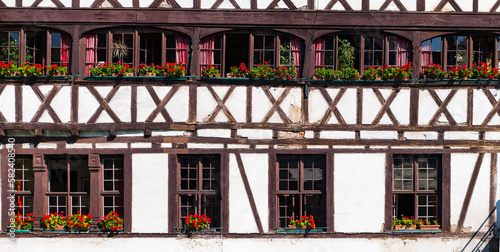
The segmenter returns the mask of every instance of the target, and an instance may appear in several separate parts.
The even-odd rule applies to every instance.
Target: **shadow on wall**
[[[500,218],[500,211],[496,211],[496,209],[500,208],[500,201],[497,201],[496,206],[490,213],[468,242],[461,251],[462,252],[468,251],[477,252],[499,252],[499,236],[498,229]],[[492,225],[490,227],[484,234],[479,241],[474,238],[479,238],[478,234],[482,227],[492,219],[495,219],[495,212],[496,214],[496,222]]]

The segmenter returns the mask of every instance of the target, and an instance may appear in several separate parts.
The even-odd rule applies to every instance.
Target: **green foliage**
[[[68,74],[67,67],[63,65],[53,64],[49,67],[48,68],[48,72],[49,76],[51,76],[56,75],[60,73],[61,74]]]
[[[249,71],[248,70],[245,64],[246,63],[240,63],[240,65],[239,67],[235,66],[232,66],[230,69],[230,73],[237,76],[242,76],[248,74]]]
[[[293,54],[290,53],[290,42],[287,41],[287,43],[282,43],[280,46],[280,64],[283,65],[290,65],[294,62],[294,58]]]
[[[363,74],[363,78],[367,80],[375,80],[382,77],[382,67],[378,67],[376,68],[373,66],[372,66],[368,68],[365,68]]]
[[[340,78],[343,79],[348,80],[352,80],[359,79],[359,71],[353,67],[349,67],[351,68],[341,68],[340,71]]]
[[[17,228],[24,230],[30,230],[33,228],[33,224],[35,220],[34,216],[33,218],[33,213],[31,213],[27,215],[23,219],[22,215],[18,214],[18,215],[14,217],[14,226]]]
[[[161,70],[160,73],[161,74],[171,77],[180,77],[185,75],[185,67],[181,64],[169,63],[165,63],[164,67],[159,70]]]
[[[310,217],[305,216],[301,216],[300,220],[299,217],[300,216],[296,216],[297,219],[295,221],[291,216],[289,219],[289,225],[292,225],[300,228],[303,227],[308,228],[306,229],[311,229],[315,228],[315,221],[312,215],[308,216]]]
[[[90,213],[87,215],[82,215],[80,211],[77,211],[77,214],[74,214],[66,217],[66,227],[70,229],[74,229],[87,230],[89,229],[93,219],[92,218],[92,214]]]
[[[339,62],[338,67],[343,69],[344,68],[350,68],[354,67],[355,53],[355,49],[353,45],[346,39],[339,39],[338,42],[338,56]]]
[[[315,74],[316,78],[320,79],[335,80],[340,79],[340,71],[338,71],[324,67],[323,67],[315,70]]]
[[[54,213],[50,213],[50,215],[45,215],[41,216],[43,217],[41,221],[41,227],[49,229],[54,229],[58,227],[56,226],[65,226],[66,224],[66,219],[63,214],[65,213],[63,212],[60,213],[56,212]]]
[[[196,214],[192,215],[186,216],[184,225],[185,223],[186,228],[192,231],[197,231],[201,230],[205,228],[208,228],[211,223],[211,219],[206,216],[206,214],[201,215],[199,216]]]
[[[250,76],[254,78],[273,78],[275,74],[275,70],[271,67],[269,66],[267,62],[265,62],[264,65],[258,65],[254,67],[250,70]]]
[[[426,66],[425,65],[423,74],[426,78],[433,79],[441,79],[446,78],[447,74],[447,72],[443,70],[441,66],[438,64],[430,64]]]
[[[288,80],[295,79],[297,76],[297,69],[295,66],[291,66],[287,68],[286,66],[279,66],[276,68],[275,75],[279,76],[280,79],[284,80]]]
[[[210,63],[208,66],[204,67],[205,68],[201,71],[201,75],[205,77],[215,77],[220,76],[220,72],[218,68],[218,66],[212,66]]]
[[[103,230],[117,231],[118,230],[123,229],[123,219],[119,217],[119,216],[116,212],[112,211],[98,221],[98,223],[99,227]]]

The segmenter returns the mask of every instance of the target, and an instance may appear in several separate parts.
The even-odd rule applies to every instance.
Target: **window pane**
[[[51,47],[61,47],[61,33],[51,33]]]
[[[268,49],[273,50],[274,48],[274,37],[272,36],[265,36],[265,42],[264,40],[265,44],[265,49]]]
[[[254,39],[254,48],[257,49],[263,49],[263,37],[261,36],[255,36]]]
[[[69,160],[70,170],[70,192],[85,192],[90,193],[90,174],[88,168],[88,158],[85,156],[70,156]]]
[[[67,186],[68,184],[67,176],[68,174],[67,164],[65,159],[53,159],[55,160],[50,160],[48,161],[49,181],[49,191],[54,192],[67,192],[68,190]]]
[[[315,222],[316,226],[321,227],[325,227],[326,225],[324,210],[323,196],[321,195],[305,195],[303,200],[304,202],[304,207],[303,212],[302,214],[306,216],[313,215],[314,217]]]
[[[66,196],[49,196],[49,213],[53,213],[57,212],[60,213],[62,212],[67,213],[66,208]]]
[[[279,216],[278,214],[279,224],[278,222],[279,227],[287,227],[289,222],[289,218],[297,219],[297,217],[295,216],[301,215],[300,210],[300,205],[299,207],[300,202],[299,195],[279,195],[278,198],[278,202]]]

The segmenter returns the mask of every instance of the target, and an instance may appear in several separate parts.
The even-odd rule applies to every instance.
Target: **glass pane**
[[[458,36],[457,38],[458,50],[467,50],[467,37],[465,36]]]
[[[403,190],[413,190],[412,185],[412,181],[408,181],[406,180],[404,181],[403,182]]]
[[[381,66],[383,63],[383,53],[378,51],[377,51],[375,52],[374,53],[374,63],[373,61],[374,66]]]
[[[61,55],[60,48],[52,48],[51,51],[51,62],[53,63],[57,63],[61,62]]]
[[[374,50],[383,50],[383,38],[377,37],[379,38],[375,38],[374,41],[375,41],[374,46]]]
[[[270,50],[274,49],[274,37],[272,36],[265,36],[265,49],[270,49]]]
[[[328,50],[334,50],[334,42],[332,41],[335,39],[331,36],[327,36],[324,41],[325,45],[325,49]]]
[[[113,191],[114,187],[113,189],[113,182],[111,181],[105,181],[104,184],[104,190],[109,191]]]
[[[88,168],[88,160],[86,156],[70,156],[69,160],[70,170],[70,192],[90,192],[90,174]]]
[[[167,35],[166,38],[166,48],[176,49],[174,48],[176,48],[175,37],[174,35]]]
[[[370,37],[365,37],[365,50],[373,50],[373,39]]]
[[[68,173],[66,161],[65,159],[61,160],[55,159],[50,159],[48,160],[49,182],[49,191],[54,192],[66,192],[68,191],[67,184],[68,186],[67,175],[67,171]]]
[[[51,33],[51,47],[61,47],[61,33]]]
[[[254,39],[254,48],[257,49],[263,49],[263,37],[261,36],[255,36]]]
[[[441,51],[441,37],[436,37],[438,38],[433,38],[432,41],[432,51]]]

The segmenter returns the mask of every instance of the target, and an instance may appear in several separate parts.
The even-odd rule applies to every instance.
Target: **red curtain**
[[[86,37],[86,50],[85,59],[86,65],[85,74],[87,75],[91,74],[89,72],[89,68],[97,63],[96,61],[97,59],[97,35],[95,34],[87,34]]]

